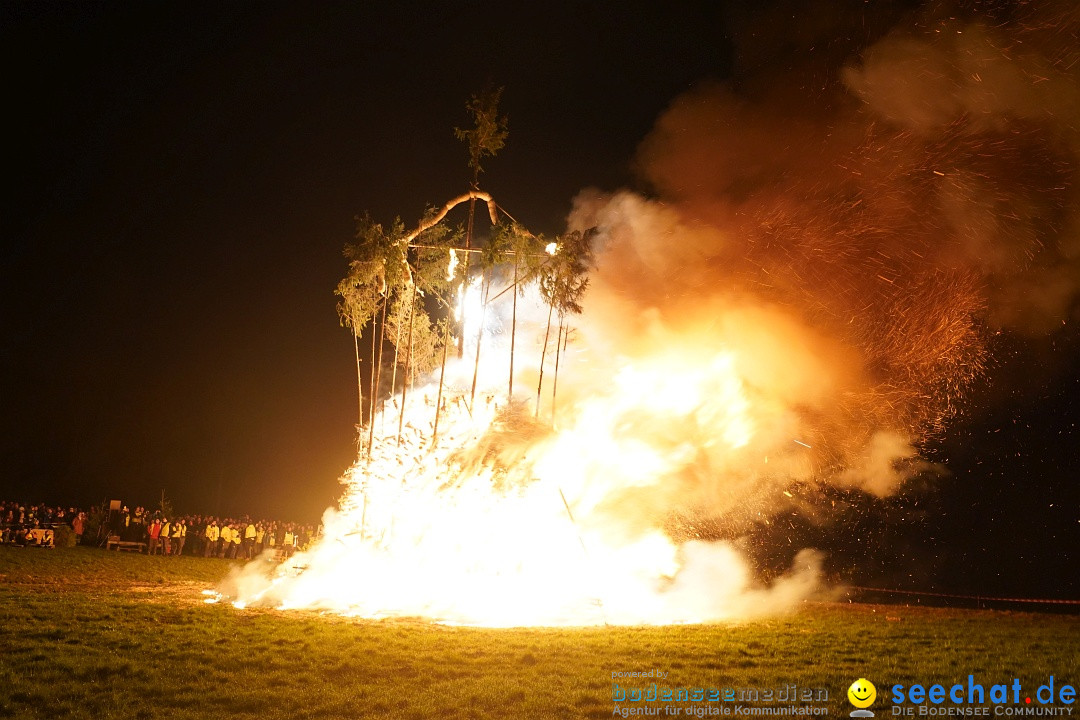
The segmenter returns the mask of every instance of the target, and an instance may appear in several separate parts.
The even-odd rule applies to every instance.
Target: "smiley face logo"
[[[849,701],[854,707],[862,709],[871,706],[876,698],[876,688],[870,681],[864,678],[861,678],[852,683],[848,690],[848,697]]]

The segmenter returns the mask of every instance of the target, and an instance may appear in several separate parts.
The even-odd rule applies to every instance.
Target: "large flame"
[[[472,361],[451,361],[435,435],[437,383],[408,391],[401,436],[397,432],[402,397],[393,397],[375,419],[375,442],[342,479],[347,489],[337,508],[326,511],[323,534],[316,546],[269,572],[267,563],[252,563],[235,580],[236,605],[266,604],[282,608],[320,608],[363,617],[422,616],[443,622],[491,626],[617,623],[686,623],[768,612],[806,594],[816,583],[816,559],[802,555],[793,574],[768,590],[756,590],[744,560],[729,543],[703,541],[669,531],[673,513],[703,502],[696,473],[744,475],[742,468],[765,461],[755,428],[785,422],[767,402],[753,403],[737,349],[693,333],[669,340],[642,354],[598,357],[586,325],[572,334],[555,377],[556,330],[546,331],[547,308],[534,295],[518,302],[517,398],[507,401],[509,297],[484,309],[475,282],[464,294],[465,338],[481,337],[480,391],[471,396]],[[543,336],[550,335],[539,414],[535,405]]]

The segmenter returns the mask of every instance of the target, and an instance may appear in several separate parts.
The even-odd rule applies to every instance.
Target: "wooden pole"
[[[398,317],[396,323],[396,335],[394,345],[394,358],[392,374],[392,379],[390,393],[392,398],[396,389],[396,379],[399,355],[399,349],[401,337],[402,323],[404,313],[402,308],[399,307]]]
[[[482,282],[484,290],[482,309],[477,336],[474,370],[472,381],[470,397],[470,407],[473,406],[478,377],[478,369],[483,332],[484,322],[486,318],[486,310],[490,286],[490,282],[486,276],[486,270]]]
[[[508,391],[508,404],[512,402],[513,394],[514,362],[516,331],[516,319],[517,299],[518,293],[517,289],[519,266],[519,256],[515,253],[513,296],[512,323],[509,376]]]
[[[463,357],[464,342],[465,302],[469,278],[470,254],[474,223],[476,198],[471,198],[467,223],[465,243],[465,258],[464,265],[461,275],[460,289],[461,315],[458,330],[457,355],[459,359]]]
[[[381,379],[382,363],[385,340],[385,323],[387,306],[389,302],[389,293],[383,299],[381,313],[379,333],[378,360],[375,368],[376,378],[375,384],[377,397],[376,401],[381,409],[383,404],[381,389]]]
[[[546,349],[548,345],[553,307],[553,302],[549,304],[549,314],[548,316],[540,367],[534,418],[539,418],[541,393],[543,378],[543,374],[544,362],[546,354]]]
[[[358,345],[358,335],[353,327],[354,346],[354,350],[356,361],[358,389],[358,414],[357,435],[356,439],[357,445],[357,450],[359,450],[362,435],[363,421],[363,406],[362,385],[361,368]]]
[[[382,306],[382,319],[380,322],[380,331],[378,341],[378,360],[376,363],[376,354],[374,332],[373,326],[372,366],[373,364],[372,377],[372,391],[369,400],[370,413],[369,420],[368,455],[370,459],[373,445],[375,410],[375,403],[378,393],[378,384],[380,380],[382,352],[382,346],[384,338],[385,316],[386,303],[384,298]]]
[[[450,318],[447,318],[444,329],[442,365],[440,375],[439,386],[437,395],[436,412],[435,420],[433,430],[432,445],[434,445],[437,439],[438,427],[441,410],[441,401],[443,389],[447,356],[447,352],[449,341],[449,334]]]
[[[556,413],[556,399],[559,365],[561,354],[561,347],[563,339],[564,314],[560,312],[559,324],[556,347],[556,355],[552,394],[552,423],[554,426]]]
[[[402,433],[406,398],[409,387],[409,374],[411,367],[411,361],[413,342],[413,330],[417,287],[414,282],[412,286],[409,310],[409,330],[407,338],[407,349],[404,372],[405,376],[403,383],[397,442],[400,447]]]
[[[439,223],[448,213],[452,209],[466,200],[484,200],[487,204],[490,218],[493,225],[497,223],[497,207],[494,200],[490,194],[477,190],[470,191],[447,202],[437,214],[423,221],[412,231],[402,238],[403,242],[411,244],[420,234]]]
[[[369,437],[367,447],[368,460],[370,461],[373,439],[373,425],[375,414],[374,408],[375,388],[375,359],[376,355],[374,335],[374,312],[373,310],[372,323],[371,370],[369,375],[369,384],[368,419]],[[376,290],[373,289],[373,304],[377,302],[378,295]]]

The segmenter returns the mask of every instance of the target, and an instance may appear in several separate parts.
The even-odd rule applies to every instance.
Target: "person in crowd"
[[[244,548],[243,557],[250,560],[254,555],[254,547],[257,534],[257,530],[255,525],[249,519],[244,529],[243,550]]]
[[[189,542],[190,549],[189,554],[199,557],[204,557],[205,531],[209,521],[204,521],[201,515],[197,515],[188,519],[187,528],[192,533]]]
[[[75,537],[76,545],[80,545],[82,541],[82,537],[85,530],[85,524],[86,518],[85,513],[79,511],[72,521],[72,529]]]
[[[173,522],[171,539],[172,541],[172,551],[175,556],[180,556],[186,541],[186,521],[182,518]]]
[[[220,538],[221,542],[219,550],[219,557],[226,558],[230,549],[232,546],[232,533],[233,529],[231,525],[226,523],[223,519],[220,534]]]
[[[220,528],[218,527],[216,519],[212,518],[210,523],[207,526],[204,534],[205,540],[205,544],[204,557],[216,557],[217,555],[220,536]]]
[[[285,530],[283,544],[283,549],[284,557],[288,558],[292,556],[295,550],[296,536],[292,525],[288,524]]]
[[[300,534],[299,548],[306,551],[310,546],[313,539],[314,531],[311,525],[304,525]]]
[[[148,514],[145,508],[141,506],[137,506],[131,515],[131,519],[129,533],[130,539],[140,539],[145,535],[145,531],[149,518]]]
[[[160,534],[160,538],[163,549],[163,554],[168,557],[171,553],[171,534],[172,526],[168,518],[162,518],[162,525]]]
[[[148,527],[147,532],[149,538],[148,549],[148,554],[153,555],[157,554],[160,548],[160,537],[162,526],[160,519],[155,517]]]
[[[237,523],[233,525],[232,541],[233,545],[231,559],[243,558],[241,547],[243,540],[243,527],[241,523]]]

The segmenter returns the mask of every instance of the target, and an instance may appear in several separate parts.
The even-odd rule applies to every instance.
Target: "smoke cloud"
[[[876,495],[890,494],[912,473],[933,470],[916,455],[919,443],[943,429],[964,392],[983,370],[988,337],[999,328],[1035,334],[1053,330],[1075,314],[1080,280],[1077,192],[1073,182],[1080,146],[1080,14],[1071,4],[975,4],[966,9],[932,4],[847,60],[814,98],[795,82],[761,94],[749,83],[705,83],[675,100],[640,147],[636,167],[656,195],[581,193],[570,219],[570,229],[601,228],[598,265],[586,304],[585,332],[594,346],[615,353],[674,343],[689,329],[737,353],[740,376],[762,401],[778,408],[768,434],[769,477],[860,488]],[[760,493],[762,476],[744,485]]]

